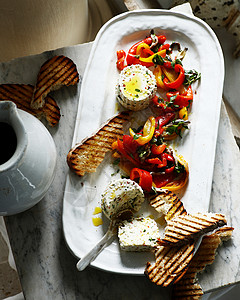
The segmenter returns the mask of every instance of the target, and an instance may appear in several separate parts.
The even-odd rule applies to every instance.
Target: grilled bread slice
[[[59,123],[60,117],[60,110],[57,104],[53,98],[49,96],[46,97],[46,102],[43,108],[39,109],[32,109],[31,104],[34,88],[32,85],[20,84],[0,84],[0,101],[4,101],[9,100],[15,103],[19,109],[21,109],[35,116],[40,119],[43,117],[47,120],[50,126],[54,126]]]
[[[150,205],[159,213],[164,215],[166,221],[170,220],[175,217],[181,215],[186,215],[187,213],[180,199],[172,191],[164,190],[160,190],[162,191],[158,191],[158,195],[149,201]]]
[[[78,84],[79,80],[79,75],[76,66],[71,59],[65,56],[61,55],[62,56],[55,56],[47,61],[41,66],[37,79],[31,104],[31,107],[37,109],[43,107],[45,102],[45,98],[50,91],[58,89],[64,85],[66,86]]]
[[[224,215],[220,214],[208,213],[205,214],[201,213],[196,213],[194,214],[180,215],[168,221],[168,223],[165,229],[165,234],[163,239],[159,241],[160,245],[179,245],[187,243],[191,240],[195,240],[201,235],[209,232],[219,227],[223,226],[227,224],[227,222]]]
[[[191,261],[193,257],[194,249],[194,243],[190,243],[185,245],[175,247],[167,246],[161,246],[156,250],[155,255],[155,262],[156,263],[152,264],[148,261],[145,270],[145,275],[154,283],[159,286],[166,287],[176,282],[181,279],[181,278],[186,272]]]
[[[82,176],[86,173],[92,173],[96,171],[96,169],[103,160],[106,153],[112,149],[112,144],[117,138],[122,139],[123,133],[123,124],[128,121],[130,116],[130,112],[126,111],[127,112],[122,112],[117,115],[113,117],[100,127],[98,131],[91,136],[85,139],[70,150],[67,156],[67,162],[70,169],[78,175]]]
[[[173,290],[172,299],[177,300],[186,300],[199,299],[204,294],[201,287],[197,280],[197,274],[204,271],[205,267],[213,263],[214,261],[217,249],[223,241],[230,239],[232,235],[233,229],[232,227],[224,227],[219,229],[213,234],[204,236],[202,240],[201,244],[193,258],[186,273],[184,275],[175,285],[174,283]]]

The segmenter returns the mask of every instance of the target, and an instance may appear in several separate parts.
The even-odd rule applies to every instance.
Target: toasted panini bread
[[[122,139],[123,133],[123,125],[129,118],[131,112],[122,112],[107,121],[104,125],[102,125],[98,131],[91,136],[85,139],[70,150],[67,156],[67,162],[70,169],[78,175],[82,176],[86,173],[91,173],[95,172],[98,165],[102,162],[104,158],[106,153],[112,149],[112,143],[119,138]]]
[[[37,79],[31,104],[31,107],[37,109],[43,107],[45,102],[45,98],[50,91],[58,89],[64,85],[66,86],[78,84],[79,80],[79,75],[76,66],[71,59],[62,55],[60,56],[55,56],[47,61],[41,66]]]
[[[187,243],[191,240],[195,240],[201,235],[205,233],[209,232],[219,227],[223,226],[227,224],[227,222],[224,215],[218,214],[208,213],[204,214],[200,213],[194,213],[196,214],[180,215],[168,221],[168,223],[165,229],[165,233],[164,238],[160,241],[160,245],[178,245],[182,244]]]
[[[166,287],[173,283],[178,281],[185,273],[193,257],[194,249],[194,244],[190,243],[185,245],[176,247],[166,246],[161,246],[156,250],[155,255],[155,262],[156,263],[152,264],[148,261],[145,270],[145,275],[154,283],[162,287]]]
[[[33,93],[34,88],[32,85],[20,84],[0,84],[0,101],[4,101],[9,100],[16,104],[18,108],[24,110],[40,119],[44,116],[48,122],[50,126],[54,126],[59,123],[60,117],[60,110],[54,99],[50,96],[46,97],[46,102],[43,108],[39,109],[35,109],[31,108],[31,104]]]
[[[225,241],[231,238],[233,230],[233,227],[224,227],[219,229],[213,234],[204,236],[200,246],[193,258],[186,273],[184,275],[173,287],[173,292],[172,299],[177,300],[186,300],[199,299],[203,294],[202,288],[197,281],[197,274],[203,271],[207,265],[213,264],[216,254],[217,248],[221,245],[222,241]]]
[[[159,213],[165,215],[165,220],[167,221],[179,215],[183,215],[187,214],[187,213],[180,199],[173,192],[166,190],[161,190],[163,191],[159,191],[157,196],[149,201],[150,205]]]

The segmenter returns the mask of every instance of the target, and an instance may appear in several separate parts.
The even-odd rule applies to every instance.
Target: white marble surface
[[[68,172],[66,161],[66,155],[71,146],[81,83],[81,79],[78,87],[63,88],[52,94],[60,106],[62,116],[58,127],[49,129],[56,143],[58,154],[57,173],[53,183],[44,199],[32,209],[17,215],[5,218],[11,244],[24,294],[26,299],[60,299],[132,299],[168,299],[168,290],[156,287],[143,276],[125,276],[109,273],[88,267],[84,272],[78,272],[75,267],[77,260],[72,256],[65,243],[62,231],[62,205],[66,176]],[[215,262],[200,278],[200,282],[205,292],[240,281],[240,274],[238,270],[240,255],[238,249],[240,245],[240,238],[238,230],[240,221],[238,217],[240,209],[238,200],[240,189],[239,183],[240,167],[239,152],[232,135],[229,120],[226,113],[224,105],[222,105],[212,192],[210,211],[225,213],[231,226],[235,227],[233,239],[220,249]],[[0,64],[0,83],[29,83],[34,84],[39,68],[44,61],[55,54],[65,54],[74,60],[78,67],[78,70],[82,77],[91,44],[84,44],[78,46],[70,47],[48,52],[35,56],[22,58],[6,63]]]

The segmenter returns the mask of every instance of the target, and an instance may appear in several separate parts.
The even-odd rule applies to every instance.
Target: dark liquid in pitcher
[[[0,165],[8,161],[13,155],[16,149],[17,145],[17,138],[14,130],[10,124],[4,122],[0,122]]]

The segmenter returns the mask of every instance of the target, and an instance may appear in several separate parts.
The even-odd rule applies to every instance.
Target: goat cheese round
[[[151,70],[144,66],[136,64],[137,65],[131,65],[126,67],[121,71],[116,90],[117,99],[121,105],[130,110],[136,111],[141,110],[147,108],[149,104],[151,99],[155,96],[157,90],[157,86],[155,77]]]
[[[160,239],[160,235],[159,230],[157,224],[155,220],[149,217],[143,218],[145,217],[139,217],[137,218],[133,218],[130,220],[124,220],[118,228],[118,236],[121,249],[127,251],[150,251],[158,246],[158,240]]]
[[[102,209],[107,218],[111,219],[115,217],[119,213],[127,209],[131,210],[133,212],[137,212],[140,208],[144,200],[144,194],[142,189],[136,182],[129,179],[121,179],[110,182],[105,190],[102,195],[101,204]]]

